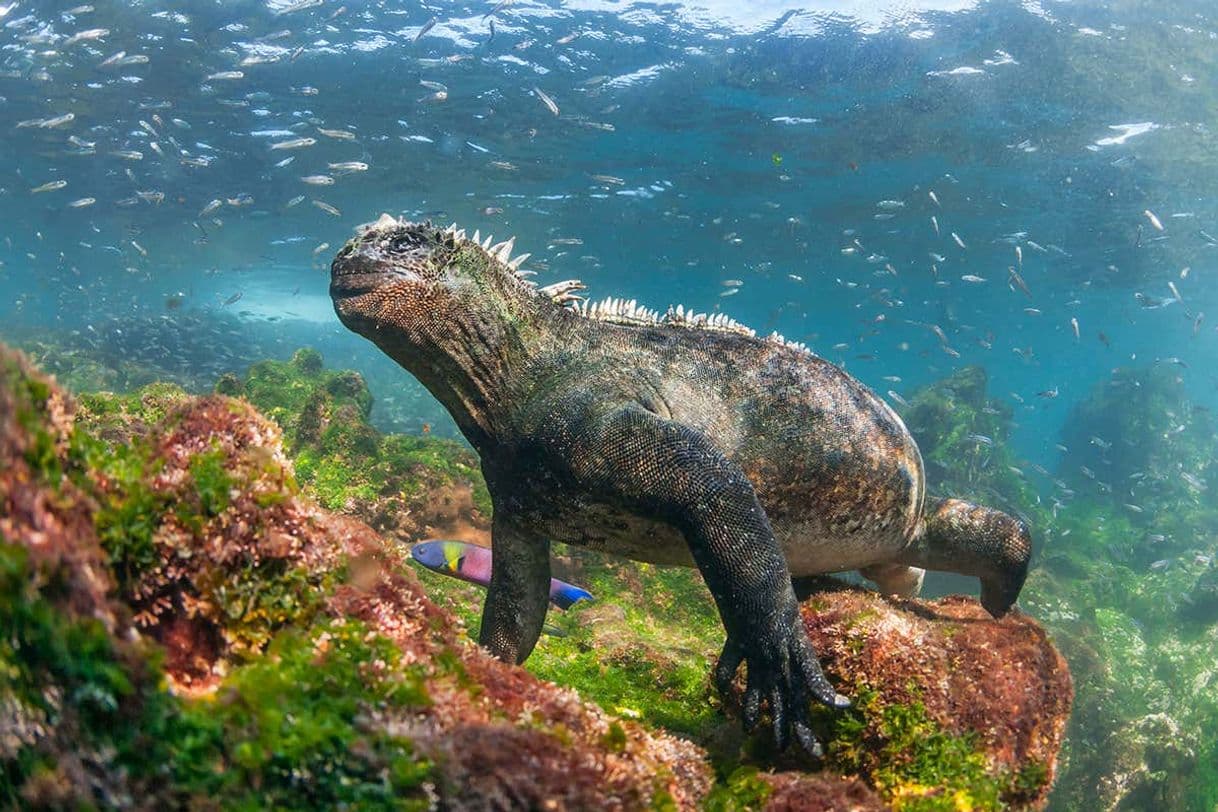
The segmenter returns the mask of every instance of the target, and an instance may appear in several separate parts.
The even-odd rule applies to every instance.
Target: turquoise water
[[[364,370],[378,399],[374,417],[386,428],[456,433],[446,416],[409,378],[335,321],[327,293],[329,260],[355,227],[385,212],[516,237],[541,283],[581,277],[594,297],[623,296],[657,309],[676,302],[802,341],[900,405],[922,387],[973,364],[986,369],[990,396],[1011,409],[1010,436],[996,440],[1029,488],[1016,506],[1035,522],[1039,552],[1111,560],[1119,577],[1150,579],[1181,572],[1180,582],[1137,581],[1173,602],[1213,563],[1218,475],[1208,409],[1218,406],[1218,48],[1218,11],[1211,2],[1026,2],[612,3],[155,2],[63,4],[2,0],[0,25],[0,337],[19,343],[50,342],[105,359],[133,361],[198,388],[263,357],[285,357],[305,343],[321,349],[329,365]],[[1138,421],[1102,426],[1098,413],[1070,416],[1118,368],[1153,369],[1176,400],[1148,405]],[[1213,713],[1186,721],[1199,761],[1214,753]],[[1177,632],[1127,610],[1151,646]],[[1160,672],[1167,710],[1197,704]],[[1080,586],[1076,613],[1104,609]],[[1123,453],[1159,464],[1149,472],[1114,459]],[[1197,459],[1172,452],[1184,433]]]

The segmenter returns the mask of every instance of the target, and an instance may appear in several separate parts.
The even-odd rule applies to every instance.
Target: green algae
[[[902,417],[917,442],[926,468],[929,487],[940,495],[971,499],[981,503],[994,502],[1026,513],[1036,504],[1035,493],[1018,466],[1008,444],[1012,415],[1010,406],[987,395],[988,378],[983,368],[969,365],[944,379],[918,390],[902,410]]]
[[[183,741],[173,765],[176,779],[193,795],[203,796],[221,808],[246,809],[276,808],[327,809],[350,804],[359,808],[409,810],[429,807],[422,785],[433,775],[433,765],[416,751],[410,738],[388,734],[381,726],[360,723],[367,714],[404,712],[430,703],[422,669],[403,666],[398,648],[355,621],[322,623],[306,633],[292,630],[279,633],[264,655],[233,671],[212,697],[183,704]]]
[[[739,766],[726,775],[718,772],[716,783],[703,803],[703,808],[708,812],[750,812],[763,809],[767,800],[773,792],[772,786],[760,777],[760,771],[754,766]]]
[[[368,422],[374,400],[363,378],[353,370],[337,371],[326,369],[317,351],[303,348],[289,361],[265,361],[251,366],[244,380],[228,376],[219,382],[216,390],[241,395],[281,426],[298,478],[308,495],[330,510],[348,510],[375,505],[381,499],[411,500],[439,484],[469,482],[474,506],[487,518],[491,512],[490,498],[472,451],[454,440],[394,434],[384,435]]]
[[[162,515],[169,509],[171,501],[167,495],[151,488],[149,482],[156,469],[150,451],[143,439],[126,443],[108,443],[97,439],[78,428],[73,434],[69,451],[73,479],[98,503],[93,515],[94,526],[122,593],[128,594],[140,577],[158,564],[160,559],[155,536]]]
[[[858,685],[852,693],[853,707],[843,713],[821,708],[815,709],[819,733],[826,743],[826,765],[839,773],[863,775],[896,812],[926,812],[1004,809],[1007,803],[1034,796],[1048,778],[1045,765],[1028,765],[1021,773],[995,775],[988,766],[988,759],[973,735],[956,735],[942,729],[917,699],[906,703],[887,702],[866,685]]]
[[[406,712],[429,704],[423,670],[402,665],[398,647],[356,622],[324,622],[304,631],[281,631],[264,653],[232,671],[211,699],[179,699],[164,690],[154,649],[120,655],[100,620],[71,618],[55,608],[57,583],[35,573],[23,548],[0,541],[0,649],[0,698],[33,725],[69,727],[74,751],[104,753],[109,768],[146,787],[147,796],[205,808],[256,809],[266,808],[331,809],[344,804],[377,809],[425,809],[428,805],[421,788],[434,769],[408,739],[359,722],[366,713]],[[19,808],[42,781],[54,784],[55,756],[27,742],[10,758],[0,759],[0,804]],[[81,798],[76,801],[89,807],[100,801]]]
[[[62,727],[78,754],[105,752],[112,769],[126,772],[135,780],[150,778],[156,762],[147,758],[158,749],[157,736],[173,706],[170,697],[158,688],[155,652],[117,651],[105,626],[95,618],[73,618],[57,607],[69,598],[60,573],[36,571],[25,549],[0,539],[0,627],[6,631],[0,637],[0,701],[5,707],[6,724],[15,725],[4,734],[16,738],[15,754],[0,760],[0,804],[16,808],[24,805],[24,792],[35,791],[39,782],[55,783],[56,760],[53,753],[41,749],[30,728],[56,729]]]

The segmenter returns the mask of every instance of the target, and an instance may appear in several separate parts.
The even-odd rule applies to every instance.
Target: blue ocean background
[[[452,422],[415,381],[336,321],[327,294],[329,260],[355,228],[385,212],[515,238],[541,284],[579,277],[593,298],[624,297],[661,310],[675,302],[806,343],[896,403],[966,365],[985,367],[991,395],[1014,409],[1010,449],[1042,504],[1070,502],[1059,473],[1079,468],[1059,434],[1072,409],[1119,367],[1167,368],[1199,410],[1218,408],[1218,6],[1201,0],[834,2],[427,2],[216,0],[67,3],[0,0],[0,338],[20,344],[49,339],[101,357],[140,362],[199,391],[255,361],[316,346],[330,366],[360,369],[377,399],[372,419],[386,430],[456,435]],[[1051,523],[1036,529],[1039,546],[1068,543]],[[1190,491],[1199,504],[1213,500],[1217,482]],[[1100,442],[1163,443],[1166,437],[1149,434]],[[939,579],[931,591],[970,585]]]

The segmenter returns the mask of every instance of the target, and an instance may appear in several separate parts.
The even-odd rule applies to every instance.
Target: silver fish
[[[559,108],[553,99],[538,87],[534,85],[533,91],[553,115],[558,116],[560,111]]]
[[[270,148],[274,150],[290,150],[308,147],[316,144],[316,139],[309,137],[299,137],[271,144]]]

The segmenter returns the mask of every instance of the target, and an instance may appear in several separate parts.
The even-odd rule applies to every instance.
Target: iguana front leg
[[[814,700],[836,707],[847,707],[850,701],[836,693],[825,677],[802,622],[784,556],[752,486],[742,470],[701,433],[632,404],[606,414],[554,429],[561,439],[570,469],[580,487],[597,497],[669,523],[681,531],[717,605],[728,637],[715,674],[720,692],[726,691],[740,664],[747,663],[748,675],[743,707],[745,726],[751,730],[758,722],[763,701],[769,704],[777,745],[785,749],[792,733],[813,754],[821,751],[811,731],[809,701]]]
[[[517,528],[497,504],[492,525],[493,564],[487,599],[484,605],[478,642],[500,660],[517,664],[522,663],[532,651],[539,637],[547,611],[551,576],[548,540],[527,533]]]

